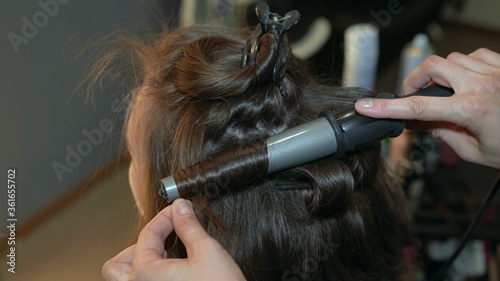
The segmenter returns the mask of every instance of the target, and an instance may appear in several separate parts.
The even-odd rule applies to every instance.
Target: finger
[[[474,71],[485,74],[491,74],[499,72],[499,68],[487,62],[475,57],[456,52],[449,54],[447,60],[451,61],[457,64]]]
[[[102,269],[102,275],[106,280],[115,281],[128,281],[132,266],[130,264],[122,263],[114,263],[110,261],[109,261],[104,264],[104,265]]]
[[[107,280],[125,281],[128,280],[129,272],[130,274],[133,261],[133,253],[136,245],[132,245],[123,251],[113,258],[109,260],[103,265],[102,270],[102,276]]]
[[[410,97],[397,99],[364,99],[358,100],[355,104],[355,108],[358,113],[375,118],[386,118],[412,120],[433,121],[446,121],[458,124],[463,120],[459,119],[464,115],[456,114],[456,109],[451,100],[454,97],[428,97],[414,96]]]
[[[437,56],[429,56],[421,63],[410,72],[403,82],[403,91],[404,95],[413,93],[427,85],[429,82],[433,81],[433,76],[435,76],[432,71],[434,66],[445,68],[442,64],[447,64],[447,68],[451,68],[444,58]],[[448,82],[442,81],[441,85],[451,87]]]
[[[133,262],[134,257],[134,253],[136,245],[135,244],[127,248],[111,259],[114,262],[121,263],[125,263],[132,264]]]
[[[171,204],[159,212],[142,230],[139,235],[134,254],[135,256],[135,261],[139,263],[147,263],[164,258],[164,242],[166,238],[173,230],[173,226],[171,216]]]
[[[403,92],[405,95],[413,93],[427,85],[429,82],[433,81],[440,85],[452,88],[457,92],[465,87],[467,82],[463,77],[469,77],[471,71],[462,66],[438,56],[433,55],[428,57],[414,69],[410,73],[403,82]]]
[[[173,222],[176,233],[181,240],[185,246],[187,251],[188,257],[192,257],[195,253],[198,248],[196,245],[201,242],[207,239],[214,239],[208,235],[201,225],[198,219],[194,213],[192,208],[192,204],[190,201],[182,199],[177,199],[173,204],[172,214]]]
[[[469,56],[480,60],[496,67],[500,67],[500,54],[497,53],[485,48],[481,48],[469,54]]]

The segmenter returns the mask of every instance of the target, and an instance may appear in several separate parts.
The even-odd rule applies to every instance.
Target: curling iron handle
[[[350,104],[335,111],[326,111],[320,113],[320,117],[324,117],[328,120],[335,132],[337,143],[337,151],[335,154],[336,157],[340,157],[346,152],[353,151],[386,138],[399,136],[402,132],[405,126],[402,120],[392,119],[377,119],[365,116],[360,114],[355,111],[354,104]],[[394,96],[390,94],[382,94],[377,97],[390,98],[394,98]]]
[[[449,97],[453,95],[455,91],[451,88],[435,84],[421,89],[412,94],[400,97],[401,98],[409,97],[414,96],[424,96],[443,97]]]
[[[354,103],[334,111],[326,111],[320,113],[320,117],[326,118],[329,122],[335,133],[337,145],[336,157],[340,157],[346,152],[353,151],[365,146],[382,140],[388,137],[396,137],[400,135],[405,127],[405,123],[401,120],[397,119],[378,119],[365,116],[355,112]],[[433,85],[424,88],[412,94],[404,97],[415,96],[425,96],[448,97],[454,94],[453,89],[438,85]],[[381,93],[376,98],[386,98],[391,99],[396,98],[394,95],[387,93]]]

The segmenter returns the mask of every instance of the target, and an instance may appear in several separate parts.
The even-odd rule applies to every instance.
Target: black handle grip
[[[353,103],[339,109],[335,111],[323,112],[320,115],[328,120],[334,130],[337,140],[337,151],[335,155],[338,157],[342,156],[345,152],[355,150],[372,143],[379,141],[388,137],[396,137],[400,135],[405,127],[405,123],[401,120],[397,119],[378,119],[362,115],[356,112]],[[412,96],[425,96],[448,97],[454,94],[453,89],[438,85],[433,85],[424,88],[412,94],[401,98]],[[392,99],[397,97],[388,93],[382,93],[377,96],[379,98],[387,98]]]
[[[445,97],[449,97],[453,95],[454,94],[454,90],[450,88],[435,84],[427,87],[425,87],[409,95],[403,96],[401,98],[413,96],[426,96]]]

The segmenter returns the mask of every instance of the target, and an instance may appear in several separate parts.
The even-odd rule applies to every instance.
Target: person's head
[[[242,52],[250,31],[203,26],[171,30],[147,44],[137,40],[129,40],[128,45],[134,56],[135,73],[129,78],[137,80],[137,86],[131,92],[131,102],[125,128],[125,136],[131,156],[130,180],[135,198],[144,220],[148,221],[168,203],[158,195],[160,180],[174,172],[208,158],[219,152],[236,149],[317,117],[320,111],[339,107],[371,93],[361,89],[346,89],[317,84],[304,61],[291,55],[283,83],[278,87],[273,81],[274,60],[276,56],[278,39],[275,33],[269,32],[262,36],[255,63],[241,68]],[[328,280],[394,280],[401,275],[403,266],[402,251],[405,244],[412,243],[403,193],[398,183],[386,170],[380,155],[380,145],[374,145],[337,159],[330,157],[257,179],[251,183],[223,182],[228,177],[220,170],[220,181],[229,186],[227,193],[189,198],[193,203],[195,211],[210,235],[220,242],[233,257],[249,280]],[[182,243],[173,235],[166,240],[166,247],[169,257],[182,257],[186,254]]]

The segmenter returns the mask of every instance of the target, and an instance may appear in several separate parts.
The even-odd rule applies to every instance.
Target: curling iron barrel
[[[319,118],[309,122],[289,129],[267,139],[264,145],[253,145],[244,149],[240,157],[263,152],[254,150],[267,150],[265,157],[267,161],[267,171],[251,166],[258,166],[252,161],[238,161],[238,166],[242,162],[249,166],[243,170],[242,174],[232,173],[232,178],[241,183],[264,175],[283,170],[303,164],[331,155],[338,158],[349,152],[388,137],[395,137],[401,134],[405,126],[403,120],[391,119],[377,119],[361,115],[356,112],[353,103],[334,111],[326,111],[321,113]],[[181,172],[194,174],[183,178],[190,178],[182,183],[176,178],[176,173],[161,180],[160,195],[171,202],[180,197],[189,197],[199,194],[203,194],[204,185],[208,182],[213,186],[217,182],[216,178],[209,177],[216,174],[213,169],[223,170],[232,168],[231,158],[225,163],[218,163],[213,157],[185,169]],[[453,95],[453,90],[439,85],[433,85],[419,91],[409,96],[449,96]],[[181,190],[187,185],[195,186],[198,192],[185,192]],[[395,98],[393,94],[381,93],[378,98]],[[215,158],[225,159],[227,158],[215,156]],[[203,177],[203,181],[195,181]],[[226,180],[223,184],[229,184]]]

